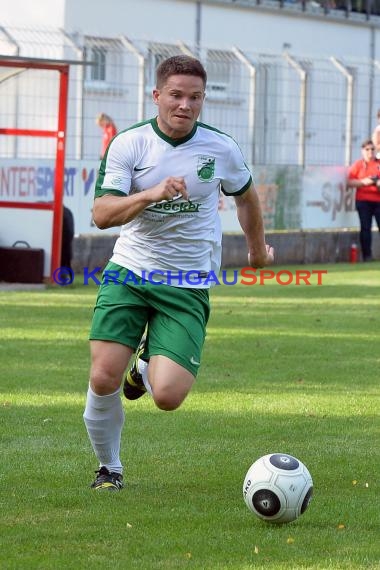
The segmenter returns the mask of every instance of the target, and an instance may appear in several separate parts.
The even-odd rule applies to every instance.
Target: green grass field
[[[3,570],[36,569],[128,569],[149,570],[161,569],[234,570],[261,569],[380,569],[380,432],[379,428],[380,326],[380,263],[327,266],[322,285],[219,286],[212,289],[211,300],[213,307],[201,370],[195,388],[179,410],[167,413],[156,409],[148,395],[136,402],[125,402],[126,417],[122,451],[127,486],[120,494],[96,493],[88,488],[97,466],[82,421],[88,378],[89,359],[87,336],[97,289],[76,281],[74,286],[36,291],[0,291],[0,418],[1,426],[0,509],[0,566]],[[249,465],[261,455],[277,451],[291,453],[306,463],[314,479],[314,498],[307,512],[294,523],[278,526],[261,522],[246,508],[242,496],[242,484]]]

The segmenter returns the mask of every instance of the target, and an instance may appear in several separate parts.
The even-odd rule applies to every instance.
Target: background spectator
[[[374,216],[380,232],[380,160],[375,159],[375,148],[371,139],[367,139],[361,144],[362,154],[362,158],[358,160],[350,166],[348,176],[348,186],[356,188],[356,208],[359,216],[360,224],[360,242],[363,261],[372,261],[372,221]]]
[[[102,144],[101,148],[100,157],[102,159],[111,140],[117,133],[117,128],[112,118],[108,115],[104,113],[100,113],[96,118],[96,122],[101,129],[102,127],[103,133]]]

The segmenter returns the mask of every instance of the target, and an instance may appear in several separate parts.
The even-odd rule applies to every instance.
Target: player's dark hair
[[[187,75],[199,77],[201,78],[205,88],[207,81],[207,74],[201,62],[195,58],[185,55],[177,55],[164,60],[160,63],[156,71],[156,88],[161,89],[171,75]]]

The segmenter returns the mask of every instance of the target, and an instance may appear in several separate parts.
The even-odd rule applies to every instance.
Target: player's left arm
[[[253,182],[248,189],[243,194],[239,195],[234,198],[236,203],[238,219],[246,238],[248,249],[248,258],[249,264],[253,267],[264,267],[274,262],[274,252],[273,248],[265,243],[264,224],[259,199],[255,188]]]

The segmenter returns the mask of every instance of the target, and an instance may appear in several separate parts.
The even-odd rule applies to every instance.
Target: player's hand
[[[165,200],[171,200],[174,198],[182,197],[184,200],[188,200],[188,195],[185,182],[184,177],[167,177],[157,185],[151,189],[153,201],[158,202]]]
[[[265,267],[274,263],[274,247],[267,245],[265,245],[265,252],[256,252],[251,249],[248,253],[248,262],[251,267],[256,268],[260,268]]]

